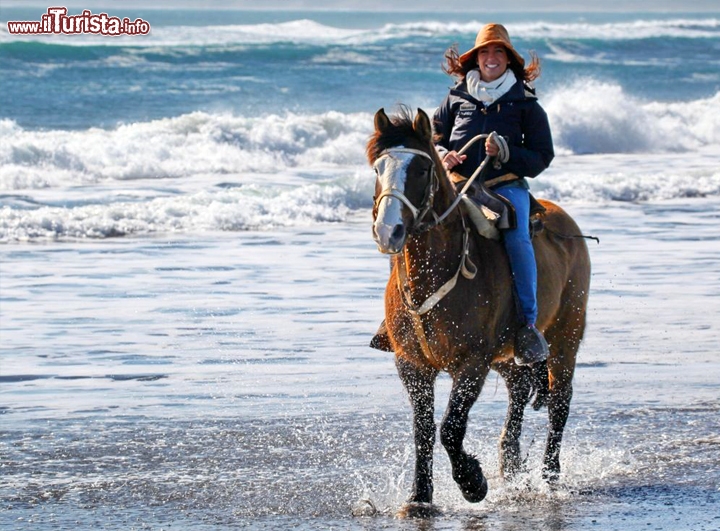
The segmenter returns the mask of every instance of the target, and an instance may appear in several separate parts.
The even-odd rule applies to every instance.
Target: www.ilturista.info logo
[[[59,34],[73,35],[78,34],[96,34],[108,36],[135,35],[147,35],[150,31],[150,24],[139,17],[133,21],[126,17],[122,18],[109,16],[107,13],[93,14],[88,9],[77,15],[68,15],[66,7],[50,7],[42,16],[40,21],[7,21],[7,29],[10,34],[32,35]]]

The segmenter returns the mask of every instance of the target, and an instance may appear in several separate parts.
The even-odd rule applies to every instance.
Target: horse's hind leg
[[[396,355],[396,366],[401,380],[408,393],[413,411],[414,437],[416,457],[413,491],[408,503],[431,503],[433,494],[432,468],[436,426],[434,420],[434,385],[437,374],[435,369],[418,367]]]
[[[566,379],[561,373],[560,378],[555,377],[550,389],[548,406],[549,410],[549,426],[543,464],[543,476],[550,481],[556,480],[560,472],[560,451],[564,430],[569,414],[569,410],[573,392],[571,377]],[[550,368],[550,379],[553,380],[553,372]],[[566,369],[561,369],[562,374]]]
[[[532,388],[532,369],[528,366],[518,366],[511,360],[493,367],[505,380],[508,391],[509,400],[507,413],[499,444],[500,470],[503,477],[508,479],[521,470],[520,438],[524,416],[524,411],[530,399]]]
[[[484,365],[478,366],[470,366],[464,368],[453,376],[453,383],[448,406],[441,427],[441,441],[448,453],[451,462],[453,478],[460,488],[462,493],[466,500],[474,503],[483,500],[487,494],[488,486],[480,465],[476,458],[466,453],[463,447],[463,441],[465,436],[469,412],[479,395],[488,372],[489,366]]]
[[[556,480],[560,472],[560,452],[564,429],[569,415],[570,405],[573,393],[573,378],[577,353],[584,328],[584,316],[577,323],[573,333],[551,331],[547,334],[548,340],[551,344],[551,356],[547,359],[548,371],[548,399],[549,425],[543,464],[543,476],[550,481]]]

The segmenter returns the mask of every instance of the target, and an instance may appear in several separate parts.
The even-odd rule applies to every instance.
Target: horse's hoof
[[[486,497],[488,490],[488,484],[481,467],[477,460],[471,456],[466,456],[464,463],[457,468],[453,468],[453,478],[458,485],[464,498],[469,502],[473,503],[477,503],[481,501]]]
[[[532,408],[536,411],[547,406],[549,398],[549,379],[547,363],[537,363],[531,366],[531,401]]]
[[[511,482],[515,480],[519,476],[527,472],[527,467],[518,460],[517,461],[513,460],[512,462],[505,462],[501,467],[500,472],[501,476],[504,481]]]
[[[356,517],[370,517],[375,516],[379,513],[374,503],[369,499],[361,499],[353,506],[352,511],[352,515]]]
[[[559,480],[560,472],[559,470],[552,470],[545,468],[542,472],[542,477],[548,484],[552,486],[557,484]]]
[[[382,335],[377,333],[371,340],[369,346],[374,349],[386,352],[394,352],[393,348],[390,342],[390,340],[387,334]]]
[[[387,352],[392,352],[394,351],[389,338],[385,319],[383,320],[374,336],[371,340],[369,346],[375,349]]]
[[[536,396],[531,405],[534,411],[538,411],[543,408],[547,406],[548,400],[547,393],[541,394],[539,391]]]
[[[501,441],[499,454],[500,466],[500,473],[502,478],[507,481],[512,481],[512,479],[520,473],[525,471],[525,467],[523,462],[520,457],[520,447],[519,442],[516,441],[511,443]]]
[[[486,497],[488,490],[488,486],[486,478],[483,476],[480,481],[479,485],[471,484],[460,485],[461,491],[464,497],[468,502],[473,503],[477,503],[481,501]]]
[[[431,503],[415,502],[408,502],[398,511],[396,516],[399,518],[429,518],[437,516],[441,514],[439,509]]]

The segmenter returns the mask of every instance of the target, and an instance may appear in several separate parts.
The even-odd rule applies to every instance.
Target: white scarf
[[[466,75],[466,81],[469,94],[479,101],[483,102],[486,106],[491,104],[510,90],[517,80],[516,77],[511,69],[507,69],[504,74],[494,81],[486,82],[481,80],[479,69],[472,69]]]

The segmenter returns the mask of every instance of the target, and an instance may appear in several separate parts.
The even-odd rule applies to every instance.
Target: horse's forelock
[[[375,161],[384,150],[401,145],[408,148],[427,149],[427,143],[413,127],[413,118],[412,113],[409,108],[402,107],[399,113],[390,117],[390,126],[382,131],[375,131],[368,143],[366,153],[371,164]]]
[[[435,170],[438,175],[441,193],[435,198],[448,205],[455,197],[456,193],[453,185],[443,168],[441,161],[433,145],[417,131],[413,128],[414,118],[411,111],[408,107],[402,107],[398,113],[390,117],[390,125],[380,132],[376,130],[369,140],[366,152],[371,166],[384,150],[401,145],[405,147],[427,151],[435,162]]]

